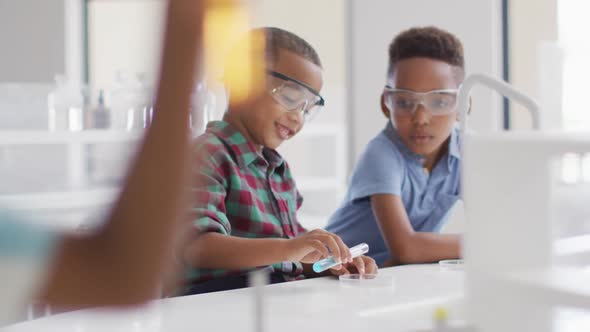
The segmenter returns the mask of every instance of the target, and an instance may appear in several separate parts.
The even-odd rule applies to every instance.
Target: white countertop
[[[345,286],[336,278],[322,278],[265,286],[265,331],[317,331],[331,329],[342,331],[365,331],[369,328],[379,331],[399,331],[402,326],[415,327],[430,327],[431,310],[436,304],[462,296],[463,271],[442,271],[438,265],[411,265],[380,270],[379,278],[362,286]],[[146,308],[122,312],[87,310],[57,315],[4,328],[3,332],[40,331],[72,332],[113,331],[253,331],[253,306],[252,288],[168,299],[155,302]]]
[[[427,265],[410,265],[380,270],[379,278],[374,283],[368,282],[361,286],[346,286],[336,278],[322,278],[265,286],[265,331],[279,332],[324,331],[412,331],[432,328],[432,310],[443,304],[449,309],[451,320],[464,317],[462,306],[464,272],[459,270],[443,270],[437,264]],[[140,309],[115,312],[111,310],[85,310],[63,314],[14,325],[0,330],[4,332],[29,332],[42,331],[69,332],[138,331],[145,332],[164,331],[168,332],[183,331],[254,331],[252,288],[160,300]],[[562,315],[563,325],[558,331],[573,331],[581,327],[590,327],[590,313],[569,313]]]

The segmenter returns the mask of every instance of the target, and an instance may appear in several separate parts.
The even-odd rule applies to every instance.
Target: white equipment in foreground
[[[465,260],[466,282],[466,319],[476,332],[518,332],[525,331],[548,332],[553,330],[553,310],[561,306],[584,309],[590,309],[590,275],[581,268],[569,267],[559,267],[553,260],[554,239],[552,229],[553,217],[552,204],[553,184],[558,183],[559,160],[565,153],[590,154],[590,135],[582,136],[563,133],[551,133],[539,131],[517,132],[475,133],[465,131],[466,126],[469,92],[474,85],[482,84],[523,105],[532,112],[534,127],[539,127],[538,106],[533,100],[515,90],[507,84],[483,75],[474,75],[466,79],[459,94],[459,109],[461,113],[463,158],[462,181],[467,227],[463,248]]]

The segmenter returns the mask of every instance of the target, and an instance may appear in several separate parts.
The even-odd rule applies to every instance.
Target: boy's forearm
[[[460,237],[457,235],[441,234],[424,232],[415,232],[409,220],[404,204],[399,196],[388,194],[378,194],[371,196],[371,205],[380,227],[381,231],[391,253],[393,259],[391,263],[400,263],[404,264],[433,262],[444,259],[453,259],[460,257]]]
[[[214,233],[206,233],[197,237],[196,239],[189,243],[184,252],[184,257],[185,263],[193,267],[212,269],[238,269],[269,265],[275,263],[285,261],[288,256],[286,247],[287,239],[282,239],[278,238],[272,239],[254,239],[242,238]]]
[[[460,257],[460,248],[461,236],[453,234],[443,234],[424,232],[415,232],[409,236],[399,248],[399,252],[393,253],[393,255],[399,263],[405,264],[418,263],[427,263],[447,259],[455,259]]]

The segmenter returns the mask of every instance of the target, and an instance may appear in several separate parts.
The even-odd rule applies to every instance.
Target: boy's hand
[[[319,260],[333,255],[336,261],[340,261],[344,264],[351,263],[352,260],[349,248],[344,243],[339,236],[320,229],[316,229],[293,239],[286,241],[286,252],[287,260],[311,264]]]
[[[368,256],[364,256],[355,257],[351,263],[346,264],[337,266],[334,268],[330,269],[331,274],[337,276],[348,274],[377,274],[378,270],[375,260]]]
[[[400,264],[393,258],[390,258],[383,263],[382,267],[392,267]]]

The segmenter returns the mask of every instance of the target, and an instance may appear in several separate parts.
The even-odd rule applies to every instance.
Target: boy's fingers
[[[328,233],[321,235],[324,245],[327,246],[330,250],[331,254],[333,255],[336,262],[343,262],[342,257],[339,246],[335,239]]]
[[[351,273],[341,264],[331,269],[331,273],[336,276],[345,275],[343,274],[347,274]]]
[[[316,250],[312,250],[312,251],[308,253],[303,257],[300,260],[301,262],[306,263],[312,264],[322,259],[322,255]]]
[[[366,273],[369,274],[374,274],[378,273],[378,268],[376,262],[371,257],[363,256],[362,256],[364,261]]]
[[[351,263],[352,261],[352,257],[350,251],[348,247],[342,240],[339,236],[332,234],[331,234],[340,247],[341,255],[343,262],[347,263]]]
[[[360,275],[361,274],[365,274],[365,263],[362,257],[356,257],[355,259],[354,257],[353,263]]]
[[[321,257],[321,258],[325,258],[329,256],[330,254],[328,250],[324,244],[320,241],[315,239],[311,241],[310,244],[316,251],[318,251]]]

